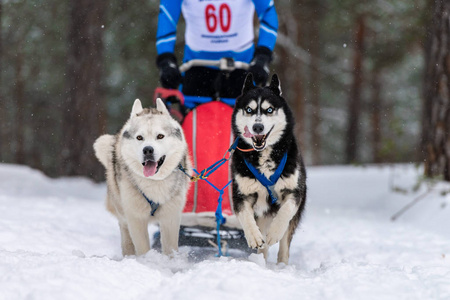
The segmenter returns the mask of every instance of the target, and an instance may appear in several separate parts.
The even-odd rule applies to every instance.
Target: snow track
[[[0,164],[0,299],[191,299],[195,300],[219,298],[234,299],[418,299],[450,299],[450,217],[449,198],[439,194],[450,187],[439,183],[428,196],[393,223],[389,218],[403,206],[425,191],[425,186],[416,191],[405,194],[391,192],[393,187],[402,190],[410,190],[421,173],[412,166],[360,167],[317,167],[308,169],[308,203],[304,220],[293,239],[289,266],[275,265],[277,246],[271,248],[267,266],[260,255],[253,255],[248,258],[208,257],[199,261],[191,258],[197,254],[195,249],[183,248],[171,259],[153,250],[142,257],[122,258],[117,221],[104,208],[105,187],[83,179],[50,179],[26,167]],[[155,227],[150,225],[150,231],[155,231]]]

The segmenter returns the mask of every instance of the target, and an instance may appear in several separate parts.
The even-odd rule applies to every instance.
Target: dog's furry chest
[[[170,176],[164,180],[150,180],[146,178],[139,178],[134,180],[137,189],[138,189],[153,201],[160,204],[164,204],[170,201],[173,201],[174,198],[178,198],[180,191],[186,190],[187,184],[185,178],[180,171],[174,170]],[[172,188],[176,185],[176,189]]]

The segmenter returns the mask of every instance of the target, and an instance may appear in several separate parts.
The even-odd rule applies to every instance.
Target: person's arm
[[[176,39],[177,25],[181,12],[181,6],[182,0],[161,0],[159,8],[158,24],[156,40],[156,46],[158,55],[168,52],[173,53],[175,45]]]
[[[272,59],[272,52],[276,42],[278,27],[278,19],[273,0],[253,0],[260,25],[259,30],[259,36],[255,51],[254,56],[250,65],[249,72],[253,73],[255,83],[258,85],[264,85],[268,79],[269,73],[269,64]]]
[[[276,41],[277,37],[278,25],[278,19],[273,0],[254,0],[255,9],[259,20],[260,25],[259,30],[259,38],[257,43],[257,47],[263,47],[267,48],[271,51],[273,51]]]
[[[174,52],[176,39],[177,25],[181,12],[181,6],[182,0],[161,0],[159,9],[158,24],[156,43],[157,55],[156,63],[160,71],[160,80],[163,87],[168,88],[176,89],[181,82],[181,75],[178,69],[177,61]]]

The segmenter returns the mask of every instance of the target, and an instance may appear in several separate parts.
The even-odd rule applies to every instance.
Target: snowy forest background
[[[0,38],[0,125],[0,162],[26,164],[43,171],[50,176],[81,175],[101,180],[103,170],[93,156],[92,143],[100,134],[116,132],[127,118],[134,98],[139,98],[150,106],[154,90],[158,85],[158,71],[155,65],[156,52],[155,45],[159,0],[40,1],[4,0],[0,2],[1,33]],[[279,21],[279,33],[271,72],[279,74],[284,95],[295,111],[298,124],[297,129],[308,165],[360,163],[405,162],[419,162],[423,160],[424,97],[423,92],[427,48],[433,13],[440,1],[419,0],[373,1],[349,0],[275,0]],[[176,54],[181,62],[184,40],[182,18],[179,24]]]

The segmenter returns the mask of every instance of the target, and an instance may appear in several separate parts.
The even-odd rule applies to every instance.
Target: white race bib
[[[211,52],[222,51],[241,51],[251,46],[254,38],[253,27],[254,6],[252,0],[184,0],[182,6],[182,10],[186,23],[186,28],[185,37],[186,45],[195,51],[207,51]]]

